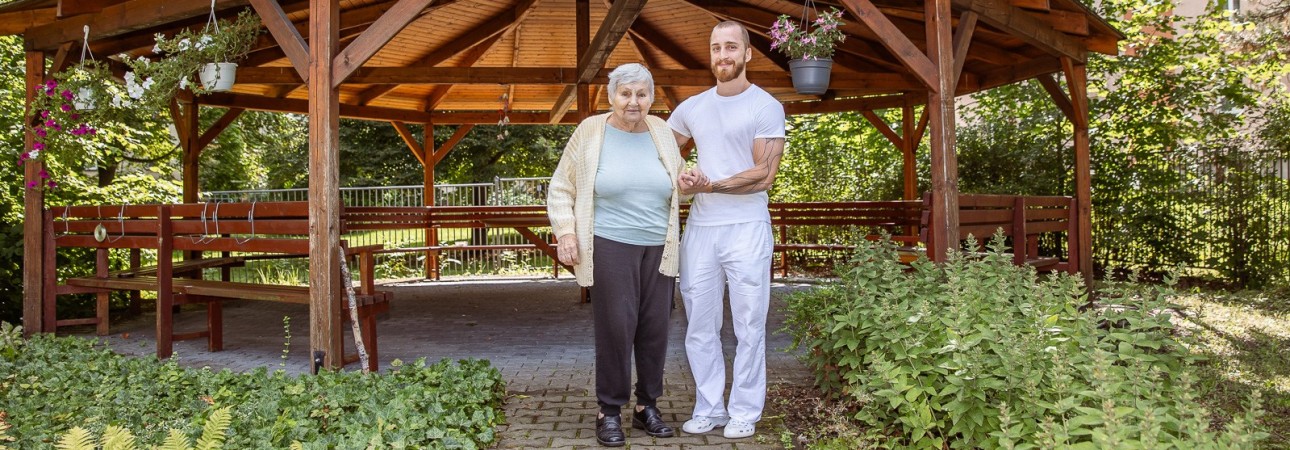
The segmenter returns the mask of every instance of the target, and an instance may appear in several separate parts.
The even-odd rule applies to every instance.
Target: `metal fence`
[[[1290,282],[1290,160],[1254,154],[1245,149],[1234,147],[1187,153],[1163,154],[1147,168],[1137,168],[1153,185],[1110,195],[1094,206],[1094,255],[1103,265],[1141,267],[1155,269],[1179,266],[1209,272],[1221,278],[1243,284],[1263,285]]]
[[[485,229],[432,229],[430,237],[446,248],[439,260],[440,273],[447,276],[499,274],[504,275],[532,275],[554,273],[553,261],[543,253],[535,249],[503,250],[452,250],[455,245],[524,245],[529,243],[511,228],[489,228]],[[435,186],[434,206],[491,206],[544,204],[549,178],[497,178],[491,183],[443,184]],[[422,186],[395,186],[391,187],[341,187],[341,201],[346,206],[424,206],[424,190]],[[374,230],[347,233],[341,237],[354,245],[382,244],[388,249],[411,248],[427,246],[427,231],[420,229]],[[204,202],[307,201],[308,189],[274,189],[269,190],[219,191],[204,192],[199,197]],[[298,278],[308,270],[304,262],[266,261],[249,263],[247,267],[232,274],[235,280],[282,281]],[[425,252],[383,253],[378,259],[378,277],[386,279],[424,275]],[[532,230],[550,240],[549,227]]]

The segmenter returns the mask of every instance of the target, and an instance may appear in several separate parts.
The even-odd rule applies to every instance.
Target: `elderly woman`
[[[664,120],[649,115],[654,91],[652,76],[644,66],[633,63],[620,66],[609,74],[608,96],[612,111],[581,121],[568,143],[549,186],[548,212],[554,234],[558,240],[558,259],[574,266],[578,285],[591,287],[596,357],[596,393],[599,409],[595,433],[598,444],[617,447],[626,443],[619,409],[629,401],[633,352],[637,371],[632,426],[654,437],[672,437],[674,432],[655,405],[662,392],[670,315],[678,270],[679,205],[677,182],[684,164],[672,132]]]

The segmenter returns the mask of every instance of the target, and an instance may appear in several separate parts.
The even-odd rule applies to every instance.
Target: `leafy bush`
[[[1064,274],[1039,277],[1031,267],[1015,266],[1004,252],[1002,236],[996,236],[987,255],[953,253],[943,266],[922,259],[909,268],[899,263],[892,242],[861,244],[838,283],[791,297],[786,329],[794,334],[795,345],[808,347],[806,360],[824,391],[862,403],[854,418],[892,437],[893,446],[927,448],[1030,448],[1034,447],[1119,448],[1125,447],[1190,448],[1217,446],[1249,447],[1264,435],[1253,429],[1260,411],[1257,395],[1245,417],[1237,417],[1222,434],[1209,433],[1206,412],[1197,405],[1189,367],[1194,359],[1173,335],[1167,287],[1141,292],[1115,284],[1107,287],[1104,297],[1118,305],[1089,305],[1081,279]]]
[[[294,442],[307,443],[308,448],[482,448],[495,441],[494,427],[504,419],[500,407],[505,390],[499,372],[486,361],[466,360],[428,365],[422,360],[408,366],[397,361],[385,373],[325,372],[315,376],[294,376],[262,369],[248,373],[186,369],[171,361],[118,356],[93,340],[37,335],[20,346],[7,346],[0,356],[0,411],[6,412],[14,448],[49,448],[59,437],[77,426],[101,436],[111,424],[134,432],[141,447],[158,445],[168,438],[166,429],[177,430],[190,440],[199,438],[210,407],[229,407],[233,417],[226,436],[226,448],[286,448]]]

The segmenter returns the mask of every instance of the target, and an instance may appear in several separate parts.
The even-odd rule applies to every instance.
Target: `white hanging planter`
[[[77,110],[86,111],[95,109],[96,105],[93,96],[93,91],[88,87],[81,87],[73,97],[73,105]]]
[[[225,92],[230,90],[235,82],[237,65],[236,63],[210,63],[203,65],[199,73],[199,77],[204,89],[214,92]]]

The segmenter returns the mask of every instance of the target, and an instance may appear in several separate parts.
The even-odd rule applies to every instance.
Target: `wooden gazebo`
[[[1090,176],[1085,61],[1090,51],[1114,55],[1123,36],[1077,0],[816,0],[816,6],[843,8],[847,38],[837,51],[830,90],[816,97],[793,92],[786,59],[771,49],[768,28],[779,14],[801,16],[802,2],[782,0],[321,0],[215,0],[213,9],[221,17],[231,17],[248,6],[261,16],[266,31],[238,70],[237,84],[231,93],[179,98],[172,110],[183,149],[184,202],[197,201],[197,162],[203,148],[246,109],[309,114],[309,183],[311,348],[326,351],[329,367],[340,353],[338,118],[345,117],[391,122],[423,165],[426,187],[433,184],[433,167],[476,124],[495,124],[505,115],[512,124],[569,124],[609,107],[602,91],[609,69],[626,62],[642,62],[652,69],[657,86],[655,107],[660,114],[713,84],[707,52],[710,30],[718,21],[735,20],[748,26],[755,55],[748,67],[749,78],[783,100],[788,114],[860,111],[904,154],[905,198],[917,198],[914,151],[926,132],[930,132],[931,192],[930,254],[941,259],[959,235],[957,165],[954,149],[955,97],[1033,78],[1039,80],[1072,123],[1079,246],[1078,266],[1086,278],[1090,276]],[[201,27],[212,8],[212,0],[18,0],[0,6],[0,34],[22,34],[25,42],[28,96],[51,74],[70,65],[88,24],[90,46],[95,55],[149,55],[155,33],[171,34],[186,27]],[[29,331],[41,331],[43,195],[29,190],[25,199],[24,324]],[[226,114],[207,130],[198,130],[199,107],[225,108]],[[433,144],[430,125],[457,125],[455,136],[437,149]],[[896,131],[872,111],[898,107],[905,113]],[[408,123],[425,124],[424,146],[409,132]],[[39,162],[26,164],[27,180],[38,179]],[[926,105],[921,116],[913,114],[917,105]]]

